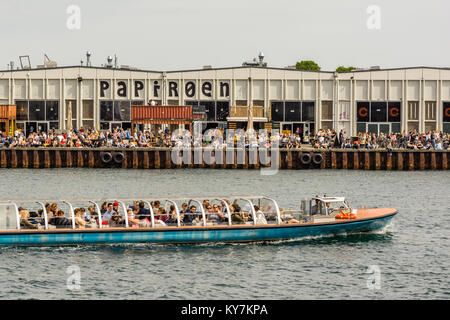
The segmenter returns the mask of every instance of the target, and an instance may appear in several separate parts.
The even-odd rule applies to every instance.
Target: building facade
[[[313,133],[322,128],[346,129],[348,133],[355,135],[359,132],[397,132],[415,129],[421,132],[432,130],[450,131],[450,69],[424,67],[397,69],[355,71],[346,73],[301,71],[290,69],[259,67],[241,67],[162,72],[96,67],[75,66],[50,68],[0,71],[0,105],[17,105],[17,127],[26,130],[65,129],[71,118],[73,128],[88,127],[100,129],[108,129],[118,126],[131,127],[131,105],[146,105],[152,100],[159,105],[192,105],[194,109],[205,110],[204,128],[243,128],[247,121],[246,106],[253,105],[255,128],[277,128],[296,132]]]

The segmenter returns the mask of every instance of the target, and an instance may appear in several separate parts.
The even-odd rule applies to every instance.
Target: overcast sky
[[[244,60],[250,60],[263,50],[269,66],[280,67],[291,65],[300,60],[314,60],[326,71],[333,70],[340,65],[360,67],[380,66],[384,68],[422,66],[450,67],[450,0],[442,0],[266,0],[129,0],[125,1],[111,0],[41,0],[37,1],[19,0],[0,0],[0,11],[3,16],[0,20],[1,36],[0,69],[5,69],[12,59],[18,65],[20,55],[30,55],[32,67],[43,63],[44,52],[60,66],[79,65],[87,50],[93,51],[92,63],[99,66],[106,62],[106,56],[117,54],[119,64],[128,65],[147,70],[179,70],[200,68],[205,65],[216,67],[240,66]],[[74,27],[74,15],[66,12],[69,5],[77,5],[80,10],[80,29],[69,29],[67,25],[68,19]],[[373,24],[375,15],[367,13],[367,7],[377,5],[380,10],[380,29],[368,29],[367,20]]]

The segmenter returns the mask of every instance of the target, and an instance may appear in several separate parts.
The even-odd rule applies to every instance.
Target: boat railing
[[[167,210],[168,203],[169,204],[171,204],[173,206],[176,213],[177,221],[176,223],[179,228],[181,225],[180,214],[180,210],[179,212],[178,206],[175,201],[170,200],[166,199],[165,198],[166,203],[165,208],[166,206],[166,211],[168,211],[169,213],[169,215],[172,215],[174,213],[170,212],[170,208],[169,206],[169,210]],[[169,216],[169,218],[173,218],[171,217]]]
[[[48,222],[48,218],[47,211],[44,204],[41,202],[35,202],[38,204],[42,207],[44,219],[44,227],[47,231],[49,229]]]
[[[101,200],[52,200],[57,205],[56,209],[49,210],[48,205],[43,202],[30,200],[26,202],[20,202],[20,206],[26,208],[31,214],[33,222],[38,224],[35,229],[72,228],[70,229],[89,228],[121,227],[125,228],[134,227],[159,227],[163,226],[174,227],[179,227],[187,225],[200,225],[204,226],[215,225],[225,225],[248,224],[252,225],[263,224],[282,224],[286,218],[281,216],[280,208],[274,199],[266,197],[236,197],[227,198],[212,197],[207,200],[203,198],[159,198],[162,208],[167,211],[155,211],[153,207],[155,199],[140,200],[148,213],[138,215],[136,209],[132,215],[132,208],[125,203],[135,201],[130,199],[105,201]],[[30,229],[29,225],[21,225],[21,219],[17,204],[13,201],[0,206],[9,206],[9,221],[15,221],[16,229]],[[110,224],[110,220],[104,215],[104,205],[100,207],[101,203],[108,203],[117,202],[114,207],[120,219],[118,223]],[[65,221],[59,224],[57,215],[50,214],[55,210],[60,211],[64,210]],[[196,210],[190,212],[189,210],[180,211],[179,206],[183,201],[189,207],[194,206]],[[213,210],[208,212],[205,208],[206,203],[212,204]],[[261,218],[261,211],[267,221],[263,219],[258,219],[257,215]],[[83,219],[86,223],[81,223],[79,218]],[[259,208],[257,213],[255,209],[256,204]],[[212,220],[213,215],[219,215],[219,219],[215,216]],[[81,216],[78,209],[82,209]],[[15,213],[12,219],[11,213]],[[10,222],[7,228],[11,228]],[[161,224],[162,220],[167,222]],[[194,218],[189,219],[189,215]]]
[[[73,208],[72,204],[66,201],[63,201],[63,203],[67,204],[69,207],[71,219],[72,225],[72,229],[76,229],[75,216],[74,212],[74,208]]]

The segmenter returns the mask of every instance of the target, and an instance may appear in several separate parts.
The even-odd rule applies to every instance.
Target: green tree
[[[336,72],[349,72],[353,70],[356,70],[356,68],[352,66],[348,67],[340,66],[336,69]]]
[[[304,60],[296,63],[296,69],[299,70],[318,71],[322,70],[321,69],[319,65],[316,62],[312,61],[306,61]]]

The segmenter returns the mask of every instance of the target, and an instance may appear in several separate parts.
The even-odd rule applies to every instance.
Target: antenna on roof
[[[89,51],[87,51],[86,54],[86,66],[90,67],[91,65],[91,57],[92,53]]]

